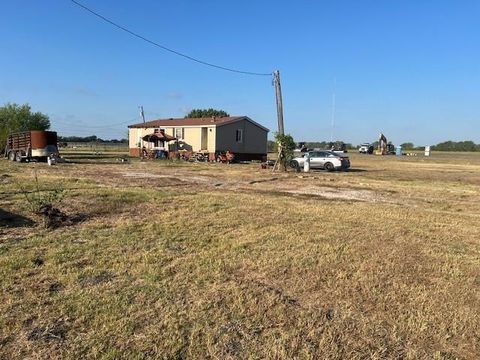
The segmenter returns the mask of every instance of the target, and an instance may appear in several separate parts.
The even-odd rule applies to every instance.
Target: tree
[[[328,143],[327,141],[323,141],[319,142],[317,141],[315,142],[306,142],[306,144],[305,144],[308,149],[327,149],[328,147]]]
[[[276,134],[275,132],[276,150],[278,153],[279,159],[278,157],[278,162],[282,171],[286,171],[288,162],[292,159],[293,155],[293,150],[295,149],[296,145],[292,136],[288,134],[283,135],[277,132]]]
[[[403,143],[400,145],[402,149],[409,150],[411,150],[415,148],[414,144],[410,142],[405,142],[407,143]]]
[[[2,107],[0,107],[0,149],[5,148],[7,136],[11,133],[34,130],[46,130],[50,128],[50,121],[48,116],[39,112],[32,112],[29,104],[20,105],[7,103]]]
[[[207,109],[194,109],[189,112],[185,117],[186,118],[200,118],[219,117],[229,117],[230,115],[226,112],[222,110],[218,110],[211,108]]]

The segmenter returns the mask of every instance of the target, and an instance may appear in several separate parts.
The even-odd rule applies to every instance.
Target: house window
[[[166,129],[157,128],[154,129],[154,134],[162,133],[163,132],[164,134],[165,130]]]
[[[178,140],[180,140],[184,139],[184,128],[175,128],[174,135]]]
[[[236,132],[236,142],[238,143],[242,143],[243,141],[243,130],[239,129],[237,129]]]

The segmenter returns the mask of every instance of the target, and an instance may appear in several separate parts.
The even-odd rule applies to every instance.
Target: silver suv
[[[347,170],[350,166],[350,162],[348,156],[343,153],[339,153],[331,151],[325,150],[321,150],[317,151],[311,151],[307,153],[300,157],[293,158],[290,162],[290,166],[295,169],[299,170],[304,167],[305,157],[308,155],[310,159],[310,168],[319,169],[324,169],[328,171],[339,170]]]

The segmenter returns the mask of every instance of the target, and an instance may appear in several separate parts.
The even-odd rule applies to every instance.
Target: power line
[[[129,33],[129,34],[164,50],[198,63],[215,68],[236,73],[257,76],[271,76],[273,73],[261,73],[245,71],[229,68],[203,61],[182,53],[164,46],[143,36],[128,29],[112,21],[75,0],[70,0],[71,2],[89,12],[99,18],[125,32]]]
[[[58,123],[75,127],[79,127],[88,129],[90,128],[103,129],[107,129],[109,128],[127,124],[130,124],[135,123],[133,124],[139,123],[139,120],[136,118],[131,120],[118,123],[110,124],[105,124],[100,126],[98,125],[91,125],[79,123],[72,123],[67,121],[55,119],[52,119],[52,121]]]

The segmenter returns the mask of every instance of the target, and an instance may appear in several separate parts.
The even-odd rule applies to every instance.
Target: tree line
[[[468,140],[466,141],[447,141],[436,144],[431,146],[431,151],[449,151],[456,152],[454,151],[465,152],[473,152],[480,151],[480,145],[472,141]],[[413,143],[409,142],[401,144],[402,149],[409,150],[423,150],[425,146],[415,146]]]
[[[438,144],[431,147],[432,150],[439,151],[463,151],[467,152],[474,151],[480,151],[480,144],[477,144],[472,141],[461,141],[457,142],[451,141],[447,141]]]
[[[328,141],[323,141],[319,142],[304,142],[305,146],[309,149],[331,149],[332,145],[333,144],[337,143],[341,143],[345,145],[345,149],[350,150],[358,148],[356,147],[350,143],[344,143],[340,141],[336,141],[332,142]],[[270,152],[276,152],[277,146],[275,141],[269,140],[268,139],[267,146],[267,151]],[[296,147],[300,147],[298,143]]]
[[[431,151],[439,151],[462,152],[475,152],[480,151],[480,144],[467,140],[469,141],[447,141],[436,144],[431,146]],[[310,149],[316,148],[321,149],[331,149],[331,142],[327,141],[322,141],[320,142],[305,142],[306,147]],[[411,142],[406,142],[401,144],[402,150],[424,150],[424,146],[417,146]],[[269,140],[267,146],[269,152],[276,152],[276,145],[275,141]],[[359,147],[349,143],[345,143],[347,150],[355,150]],[[378,141],[371,143],[375,148],[378,146]]]
[[[126,139],[119,139],[121,140],[115,139],[107,140],[99,138],[95,135],[91,135],[91,136],[82,137],[76,136],[58,136],[58,141],[61,142],[67,143],[71,142],[80,143],[88,143],[92,142],[103,143],[126,143],[129,141]]]

